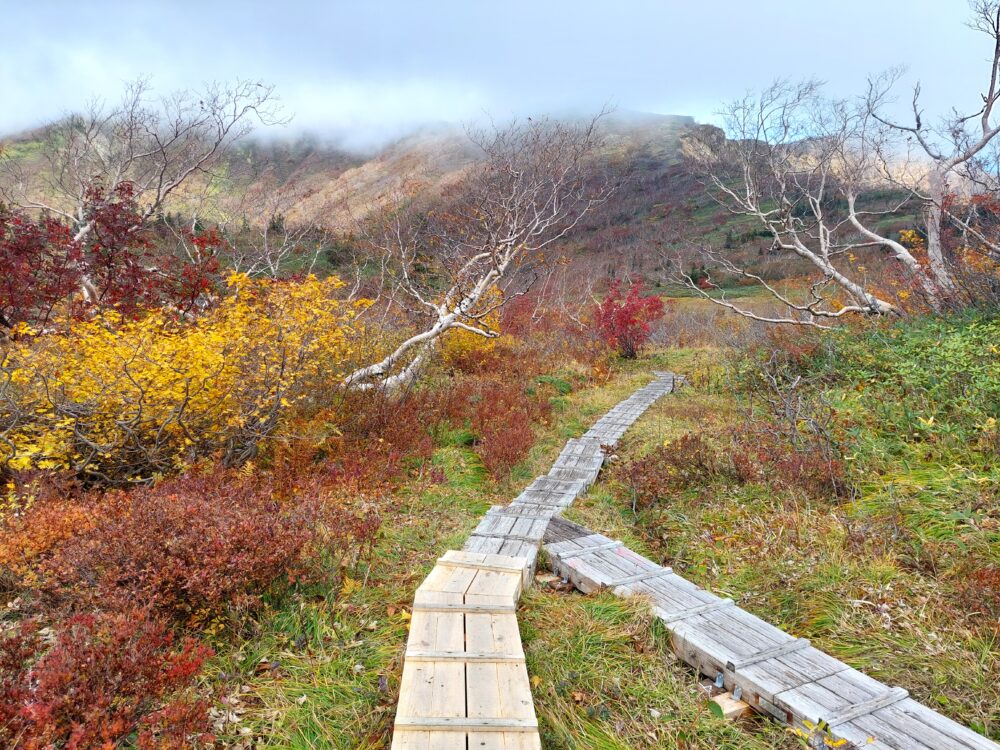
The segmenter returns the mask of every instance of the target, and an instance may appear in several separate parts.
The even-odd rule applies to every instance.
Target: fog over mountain
[[[292,119],[287,131],[320,133],[349,148],[371,150],[429,123],[466,122],[489,115],[500,120],[519,114],[592,112],[607,104],[626,110],[689,114],[710,122],[721,102],[780,77],[816,77],[829,81],[832,92],[848,96],[862,91],[867,74],[912,60],[908,81],[922,80],[927,113],[943,112],[954,101],[975,101],[974,70],[983,53],[972,32],[953,21],[964,14],[965,0],[844,0],[835,7],[793,1],[689,3],[626,0],[612,4],[596,0],[539,2],[513,0],[502,5],[441,0],[437,2],[201,2],[160,0],[140,3],[54,1],[41,3],[3,3],[4,25],[18,32],[5,35],[0,68],[0,134],[35,127],[85,105],[91,97],[117,98],[124,82],[147,75],[158,93],[241,77],[274,83]]]

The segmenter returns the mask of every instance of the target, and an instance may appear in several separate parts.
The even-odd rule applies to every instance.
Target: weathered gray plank
[[[891,689],[757,617],[716,596],[608,538],[561,518],[550,523],[545,535],[545,547],[554,570],[585,592],[612,585],[619,595],[641,594],[651,599],[654,610],[671,633],[674,648],[680,657],[706,675],[720,676],[727,690],[737,690],[750,705],[787,723],[805,729],[819,725],[826,729],[834,742],[841,740],[874,750],[1000,750],[1000,745],[908,698],[904,689]]]

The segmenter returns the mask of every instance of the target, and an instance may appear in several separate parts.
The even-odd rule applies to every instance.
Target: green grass
[[[524,593],[519,618],[544,749],[557,750],[627,750],[631,748],[707,748],[752,750],[801,747],[786,731],[771,721],[755,720],[737,725],[713,717],[707,709],[693,674],[672,659],[667,633],[651,618],[648,605],[643,601],[615,599],[610,593],[589,597],[542,588]]]
[[[855,498],[807,497],[797,490],[757,484],[738,486],[710,482],[675,493],[649,509],[634,513],[628,487],[606,478],[566,514],[585,525],[615,537],[713,591],[736,599],[740,605],[880,680],[908,688],[917,699],[982,732],[1000,739],[1000,687],[992,677],[1000,663],[1000,633],[984,593],[969,588],[968,576],[1000,562],[1000,465],[979,439],[956,439],[972,423],[985,421],[995,402],[975,392],[993,389],[992,376],[947,336],[976,339],[976,352],[989,351],[988,333],[968,332],[966,325],[932,327],[921,333],[919,324],[867,345],[851,339],[866,356],[859,365],[841,363],[841,374],[826,376],[830,399],[854,405],[849,418],[868,415],[862,429],[847,432],[851,475],[860,492]],[[659,401],[626,435],[618,451],[625,461],[686,433],[704,431],[725,436],[740,423],[738,398],[714,381],[706,388],[698,376],[680,395]],[[696,352],[657,354],[658,365],[684,372],[698,371],[707,361]],[[932,377],[936,358],[967,362],[966,374],[949,380]],[[934,428],[922,431],[911,428],[930,413],[939,414]],[[843,369],[864,367],[863,378],[844,378]],[[873,377],[889,369],[888,381]]]
[[[445,472],[443,485],[414,481],[383,501],[384,530],[371,561],[350,574],[342,591],[320,585],[283,599],[237,635],[220,641],[221,655],[214,660],[214,681],[224,686],[232,720],[219,726],[223,742],[255,742],[254,747],[305,750],[389,747],[410,606],[415,589],[444,550],[459,548],[489,504],[509,502],[535,475],[546,472],[567,438],[581,434],[599,415],[649,381],[651,369],[692,365],[699,360],[697,351],[679,351],[617,366],[607,382],[598,387],[569,391],[550,382],[559,393],[551,422],[541,428],[529,456],[501,483],[488,478],[462,429],[437,434],[433,464]],[[734,726],[712,718],[698,692],[696,676],[674,660],[664,633],[641,603],[546,589],[526,591],[518,614],[546,750],[624,748],[722,748],[796,748],[795,740],[774,724],[760,720]],[[626,537],[641,547],[640,533]]]

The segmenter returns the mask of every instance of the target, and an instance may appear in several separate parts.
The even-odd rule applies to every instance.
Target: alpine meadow
[[[1000,750],[1000,101],[1000,0],[843,1],[836,9],[792,2],[680,4],[646,2],[376,3],[48,0],[3,6],[0,132],[0,749],[21,750]]]

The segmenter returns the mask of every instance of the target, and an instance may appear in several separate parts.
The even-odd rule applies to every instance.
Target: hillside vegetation
[[[869,151],[873,113],[822,97],[816,84],[783,84],[733,105],[779,117],[778,134],[733,135],[683,117],[615,113],[588,120],[530,118],[479,133],[431,127],[370,154],[348,153],[315,139],[251,140],[249,118],[269,122],[272,89],[243,82],[155,105],[140,81],[106,119],[77,117],[2,143],[0,167],[0,746],[27,750],[389,748],[414,590],[444,550],[458,548],[490,505],[507,503],[597,418],[663,369],[683,375],[685,387],[656,403],[615,448],[599,481],[566,515],[635,549],[886,683],[898,684],[944,715],[1000,740],[1000,345],[1000,200],[980,157],[933,160],[934,177],[979,187],[926,199],[902,182],[870,179]],[[803,737],[759,716],[727,723],[708,708],[700,678],[672,658],[668,635],[642,602],[583,595],[542,570],[517,611],[544,748],[754,749],[803,747]],[[804,135],[793,127],[835,113],[837,132]]]

